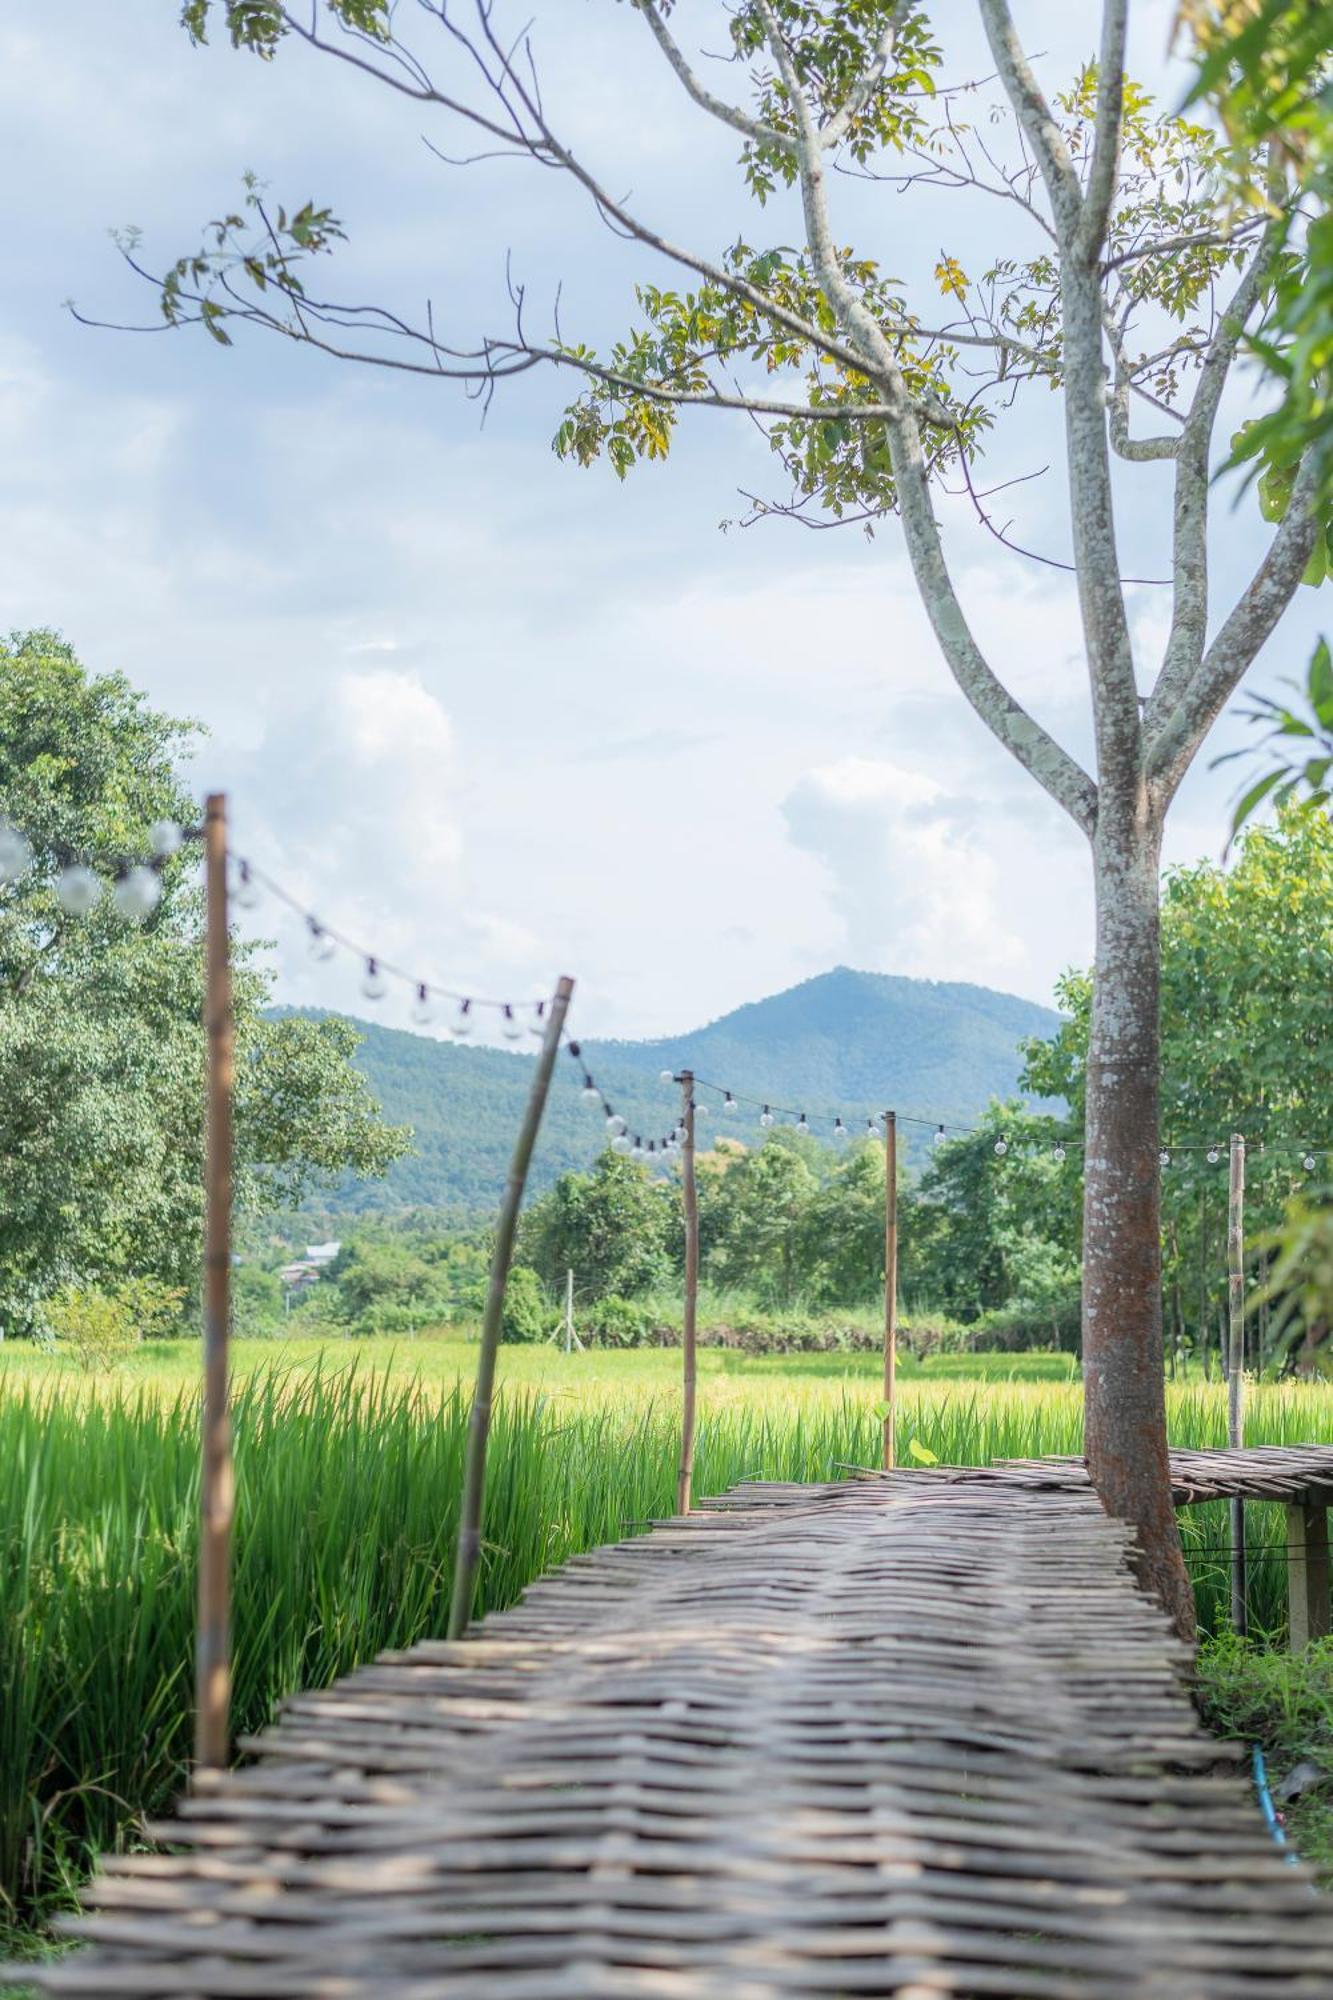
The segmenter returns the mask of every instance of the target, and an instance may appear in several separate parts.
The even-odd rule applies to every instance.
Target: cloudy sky
[[[704,415],[684,426],[672,460],[626,482],[557,464],[549,445],[565,398],[549,374],[506,388],[486,419],[450,386],[348,368],[253,333],[225,353],[196,332],[136,337],[81,328],[61,302],[110,320],[152,320],[155,301],[121,267],[107,230],[133,223],[157,264],[195,246],[204,220],[235,205],[246,168],[293,206],[313,194],[347,223],[338,290],[417,311],[424,298],[460,337],[506,330],[505,256],[543,316],[559,284],[564,333],[604,344],[630,321],[634,280],[663,273],[599,227],[567,183],[507,162],[451,170],[426,152],[416,108],[294,48],[268,66],[220,46],[192,51],[166,0],[10,0],[0,32],[5,288],[0,301],[0,627],[57,626],[92,669],[121,669],[160,705],[208,724],[193,781],[232,792],[238,844],[334,923],[430,977],[467,989],[529,995],[563,969],[578,975],[585,1032],[636,1034],[682,1029],[835,964],[987,983],[1045,1000],[1060,969],[1089,955],[1089,878],[1080,838],[975,722],[947,678],[916,602],[896,531],[811,533],[783,522],[721,533],[743,490],[775,490],[768,452],[743,420]],[[607,180],[671,233],[713,252],[740,234],[793,240],[781,207],[761,219],[737,189],[731,145],[681,101],[631,10],[604,0],[527,0],[553,120]],[[947,496],[940,511],[970,617],[997,667],[1071,747],[1087,755],[1086,701],[1071,580],[1004,552]],[[837,190],[848,238],[906,278],[927,274],[941,248],[980,260],[1008,246],[1009,214],[971,214],[937,191],[910,198],[846,183]],[[1053,84],[1091,52],[1091,0],[1017,0],[1019,24]],[[1200,768],[1178,801],[1168,851],[1178,861],[1220,850],[1231,781]],[[1136,468],[1121,509],[1126,567],[1155,575],[1166,537],[1163,474]],[[314,965],[271,909],[283,997],[361,1007],[351,967]],[[1019,539],[1059,557],[1069,548],[1059,466],[1011,496]],[[1051,414],[1033,404],[995,462],[1004,472],[1035,471],[1057,454]],[[1297,608],[1257,672],[1262,683],[1300,667],[1318,616],[1313,596]],[[1249,502],[1222,516],[1221,584],[1237,582],[1262,544]],[[1136,69],[1165,85],[1170,0],[1140,0]],[[1145,687],[1166,626],[1162,590],[1131,594]],[[983,73],[967,9],[950,0],[953,76]],[[719,47],[717,0],[679,0],[679,31]]]

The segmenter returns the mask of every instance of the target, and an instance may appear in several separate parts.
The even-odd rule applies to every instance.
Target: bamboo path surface
[[[51,1994],[253,2000],[562,2000],[562,1995],[757,2000],[783,1995],[1008,1996],[1008,2000],[1252,2000],[1252,1996],[1333,1996],[1333,1906],[1268,1838],[1239,1747],[1207,1736],[1186,1691],[1190,1654],[1129,1575],[1129,1529],[1104,1514],[1075,1462],[961,1471],[897,1471],[826,1486],[747,1485],[697,1513],[571,1561],[459,1643],[427,1642],[286,1703],[247,1767],[210,1775],[173,1821],[150,1829],[159,1851],[108,1859],[67,1928],[90,1947],[24,1973]],[[1176,1483],[1190,1494],[1223,1476],[1215,1453],[1178,1454]],[[1333,1476],[1332,1450],[1301,1468],[1307,1484]],[[1255,1479],[1279,1477],[1272,1453],[1249,1453]]]

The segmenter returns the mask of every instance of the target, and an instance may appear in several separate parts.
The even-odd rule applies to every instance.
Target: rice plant
[[[134,1841],[141,1818],[163,1810],[182,1783],[190,1744],[198,1456],[195,1394],[146,1379],[92,1391],[81,1377],[21,1372],[0,1383],[0,1923],[32,1923],[67,1901],[98,1850]],[[255,1370],[236,1389],[235,1727],[240,1735],[261,1729],[285,1692],[325,1684],[385,1647],[401,1648],[444,1629],[468,1404],[459,1382],[320,1365]],[[678,1416],[672,1357],[627,1355],[524,1384],[501,1395],[493,1422],[479,1611],[509,1604],[531,1578],[579,1550],[638,1531],[672,1507]],[[749,1477],[820,1480],[878,1461],[880,1428],[874,1375],[736,1361],[704,1380],[695,1490],[702,1496]],[[899,1455],[963,1464],[1081,1449],[1081,1399],[1074,1383],[905,1382],[897,1419]],[[1333,1390],[1271,1387],[1252,1392],[1247,1437],[1254,1443],[1333,1440]],[[1281,1632],[1285,1586],[1280,1510],[1251,1507],[1251,1613],[1259,1629]],[[1184,1524],[1205,1625],[1226,1622],[1226,1508],[1191,1510]],[[1221,1391],[1200,1386],[1171,1392],[1172,1436],[1182,1446],[1223,1443],[1226,1411]]]

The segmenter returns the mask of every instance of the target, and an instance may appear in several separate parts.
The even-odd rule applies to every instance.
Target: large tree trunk
[[[1139,1579],[1160,1598],[1184,1636],[1193,1637],[1196,1617],[1170,1490],[1165,1403],[1161,1274],[1159,1134],[1159,828],[1140,802],[1122,815],[1105,812],[1093,840],[1097,922],[1095,984],[1087,1073],[1084,1237],[1083,1338],[1087,1457],[1092,1480],[1107,1510],[1131,1523],[1137,1532]]]

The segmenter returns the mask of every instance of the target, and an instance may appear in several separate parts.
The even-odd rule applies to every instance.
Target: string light
[[[613,1112],[608,1105],[607,1110],[606,1125],[614,1140],[627,1134],[627,1122],[621,1115]]]
[[[261,899],[260,887],[248,860],[242,858],[237,861],[237,882],[232,894],[232,899],[238,906],[248,909],[257,906]]]
[[[522,1025],[516,1018],[512,1004],[507,1002],[503,1005],[501,1021],[501,1032],[504,1038],[511,1041],[516,1041],[521,1038],[523,1031]]]
[[[361,991],[368,999],[375,1000],[382,998],[387,990],[387,981],[375,957],[371,956],[366,959],[364,974],[361,983]]]
[[[5,820],[0,820],[0,884],[14,881],[23,875],[31,864],[33,856],[31,845],[21,831]]]
[[[1218,1164],[1220,1157],[1220,1148],[1215,1144],[1209,1147],[1206,1154],[1207,1164],[1214,1165]]]
[[[62,907],[70,914],[78,916],[87,915],[95,908],[101,897],[103,885],[98,875],[86,864],[73,864],[62,869],[57,881],[57,897]]]
[[[149,866],[137,865],[132,867],[116,882],[113,892],[113,901],[118,912],[129,920],[142,922],[147,919],[160,900],[162,892],[162,884],[156,871]]]
[[[1315,1171],[1317,1163],[1314,1154],[1306,1153],[1303,1158],[1302,1163],[1304,1169],[1307,1174]]]
[[[416,994],[411,1010],[411,1017],[416,1024],[423,1026],[429,1025],[433,1021],[435,1011],[429,987],[424,983],[418,983]]]
[[[868,1118],[866,1127],[867,1135],[872,1138],[878,1138],[878,1132],[876,1124],[873,1118]]]
[[[1003,1157],[1007,1154],[1009,1149],[1007,1138],[1002,1136],[996,1140],[994,1147],[994,1153],[999,1157]]]
[[[449,1032],[457,1038],[463,1038],[471,1034],[474,1023],[471,1017],[472,1001],[466,998],[461,1001],[456,1013],[449,1023]]]
[[[835,1118],[832,1136],[835,1142],[845,1141],[848,1136],[847,1130],[840,1116]]]
[[[584,1102],[592,1104],[601,1104],[601,1093],[592,1077],[588,1075],[580,1094]]]
[[[149,830],[150,853],[156,861],[166,861],[180,849],[183,838],[182,828],[174,821],[169,819],[159,819],[153,823]]]
[[[938,1146],[945,1144],[947,1141],[947,1136],[946,1129],[943,1123],[938,1124],[932,1140],[933,1145]]]
[[[668,1084],[676,1082],[677,1078],[674,1072],[669,1068],[664,1068],[659,1073],[659,1080],[661,1083]]]
[[[1052,1150],[1052,1158],[1056,1164],[1064,1164],[1066,1157],[1066,1150],[1063,1144],[1057,1143]]]
[[[796,1127],[796,1131],[800,1134],[809,1136],[810,1127],[803,1111],[799,1117]]]
[[[761,1128],[768,1129],[773,1127],[775,1122],[774,1117],[769,1106],[765,1103],[759,1121]]]
[[[611,1142],[611,1150],[620,1156],[629,1155],[632,1150],[632,1142],[627,1133],[623,1130],[616,1133]]]
[[[308,934],[308,955],[317,962],[325,962],[331,958],[336,950],[335,941],[313,915],[306,918]]]
[[[722,1109],[726,1114],[735,1114],[738,1110],[738,1105],[736,1099],[730,1091],[727,1091]]]
[[[1159,1167],[1164,1168],[1170,1167],[1171,1159],[1170,1151],[1166,1148],[1162,1148],[1159,1152]]]

